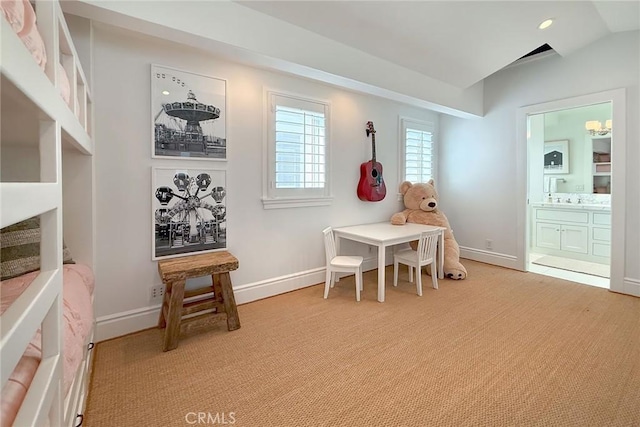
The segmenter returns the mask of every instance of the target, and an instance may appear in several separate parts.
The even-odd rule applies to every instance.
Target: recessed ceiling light
[[[170,93],[169,91],[165,90],[161,92],[163,93],[161,94],[165,95],[169,95]]]
[[[538,28],[542,30],[543,29],[545,29],[552,25],[553,21],[553,19],[549,18],[551,19],[548,19],[539,24]]]

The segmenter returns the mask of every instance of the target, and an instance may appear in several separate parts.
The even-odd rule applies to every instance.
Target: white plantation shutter
[[[329,107],[327,103],[281,94],[269,93],[270,106],[269,117],[269,164],[268,189],[263,201],[267,198],[266,207],[269,199],[318,199],[327,198],[329,193],[328,170],[328,141]],[[317,201],[306,205],[318,205]]]
[[[275,131],[275,188],[323,188],[325,183],[325,121],[324,112],[320,113],[276,104]]]
[[[401,181],[410,181],[414,183],[421,182],[426,182],[430,179],[435,178],[435,150],[434,127],[431,123],[402,119],[403,152],[401,156],[403,163],[401,170],[404,175],[401,177]]]
[[[432,133],[410,128],[407,128],[405,134],[406,145],[405,152],[405,174],[406,180],[413,182],[425,182],[432,178],[433,165],[432,160],[433,149],[432,144]]]

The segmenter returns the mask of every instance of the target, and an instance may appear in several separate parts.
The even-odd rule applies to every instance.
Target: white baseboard
[[[325,267],[313,269],[234,287],[235,300],[238,305],[315,285],[325,281]],[[102,341],[157,326],[160,304],[101,317],[96,320],[96,342]],[[461,257],[477,261],[513,269],[520,270],[517,257],[483,250],[461,247]],[[631,295],[640,296],[640,279],[625,278],[624,285],[624,292]],[[377,268],[377,256],[366,257],[363,263],[363,270],[368,271]],[[387,265],[391,264],[393,258],[387,253]]]
[[[627,277],[624,278],[623,287],[623,291],[626,295],[627,294],[635,296],[640,297],[640,280]]]
[[[325,267],[313,269],[234,287],[235,302],[239,305],[325,282]],[[160,310],[160,305],[154,305],[101,317],[96,320],[96,342],[102,341],[132,333],[157,326]],[[365,258],[362,270],[366,271],[377,268],[377,256]],[[323,296],[319,292],[319,297]]]
[[[160,310],[160,305],[156,305],[114,314],[97,318],[96,321],[96,328],[95,341],[98,342],[121,336],[157,326]]]
[[[463,258],[508,268],[523,271],[517,256],[508,255],[500,253],[461,246],[460,249],[460,257]]]
[[[273,296],[314,285],[325,281],[325,267],[314,269],[269,279],[239,286],[234,288],[235,299],[237,304],[242,304]]]

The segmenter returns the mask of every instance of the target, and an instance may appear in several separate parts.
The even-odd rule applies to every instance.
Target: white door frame
[[[611,236],[610,291],[624,293],[625,251],[625,230],[626,218],[625,201],[626,187],[625,183],[626,143],[626,92],[624,88],[612,90],[521,107],[517,110],[516,125],[517,210],[517,252],[518,268],[523,271],[527,271],[527,260],[529,244],[528,226],[529,222],[528,195],[528,185],[529,173],[528,169],[527,128],[527,119],[529,115],[539,114],[589,105],[611,102],[614,135],[612,139],[611,206],[612,213]]]

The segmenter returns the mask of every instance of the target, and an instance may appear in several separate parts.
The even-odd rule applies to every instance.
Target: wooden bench
[[[226,318],[228,331],[232,331],[241,328],[229,272],[238,269],[239,261],[227,251],[222,251],[163,260],[158,263],[158,270],[165,287],[165,293],[159,319],[158,328],[165,328],[163,347],[163,352],[177,348],[180,332],[188,332],[191,328],[214,324],[222,318]],[[212,275],[212,285],[194,290],[185,291],[186,279]],[[184,303],[184,299],[210,294],[206,297]],[[184,318],[182,316],[189,316],[206,310],[206,313]]]

